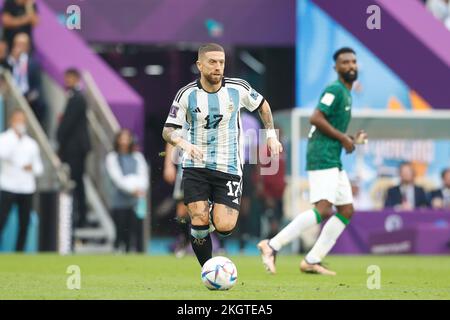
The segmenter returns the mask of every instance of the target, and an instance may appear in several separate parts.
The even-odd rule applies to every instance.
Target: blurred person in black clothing
[[[45,131],[45,117],[46,113],[45,104],[43,100],[41,86],[41,72],[39,64],[30,54],[30,37],[25,33],[19,33],[15,35],[13,42],[13,46],[6,62],[14,80],[20,91],[26,99],[40,123]]]
[[[399,185],[388,189],[387,196],[385,202],[385,208],[393,208],[397,210],[404,210],[409,211],[418,208],[424,207],[428,207],[428,203],[427,199],[426,194],[423,188],[418,186],[414,184],[415,174],[412,164],[408,162],[405,162],[401,164],[399,169],[400,183]]]
[[[39,18],[36,5],[35,0],[5,0],[2,12],[2,23],[4,30],[3,37],[11,49],[15,35],[19,33],[26,33],[30,38],[32,46],[32,30],[39,22]]]
[[[442,172],[441,176],[443,184],[442,188],[435,190],[430,193],[430,202],[433,209],[446,209],[450,210],[450,168],[445,168]]]
[[[80,228],[86,226],[86,221],[87,209],[83,177],[85,170],[85,163],[86,157],[91,147],[88,130],[87,117],[87,102],[81,90],[80,81],[80,72],[76,69],[68,69],[65,73],[64,80],[67,91],[67,103],[57,131],[57,138],[59,145],[59,149],[58,153],[61,160],[69,165],[70,169],[71,179],[75,181],[76,185],[74,191],[74,213],[78,213],[74,217],[75,225]]]

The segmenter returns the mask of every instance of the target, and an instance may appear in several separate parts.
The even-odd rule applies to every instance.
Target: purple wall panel
[[[441,23],[432,16],[418,0],[341,0],[337,1],[321,0],[312,0],[321,8],[353,34],[384,62],[414,90],[418,91],[434,108],[450,108],[450,91],[444,89],[445,84],[450,83],[450,34]],[[366,21],[369,16],[366,12],[367,7],[374,4],[380,5],[381,11],[381,30],[369,30],[366,26]]]
[[[234,44],[282,46],[293,46],[295,42],[295,0],[229,0],[225,1],[219,0],[89,0],[45,0],[57,13],[65,13],[67,7],[72,4],[80,6],[82,28],[80,32],[87,41],[94,42],[155,43],[193,42],[219,42],[225,45]],[[223,26],[223,31],[220,37],[214,37],[209,34],[205,21],[211,18]]]

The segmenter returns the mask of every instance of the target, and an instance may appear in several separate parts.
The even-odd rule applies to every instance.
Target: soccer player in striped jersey
[[[212,216],[212,224],[220,236],[228,236],[233,231],[238,218],[242,186],[243,146],[240,118],[240,109],[244,107],[250,111],[258,111],[266,130],[267,143],[272,155],[276,156],[283,151],[274,128],[271,110],[268,102],[245,81],[241,79],[224,77],[225,57],[224,49],[219,45],[210,43],[199,47],[197,66],[200,73],[200,78],[180,89],[176,95],[168,115],[162,134],[165,141],[184,150],[183,170],[184,202],[187,206],[191,221],[191,244],[201,266],[212,257],[212,245],[210,235],[210,207],[209,202],[213,203]],[[180,134],[180,130],[187,121],[189,125],[188,139],[184,139]]]

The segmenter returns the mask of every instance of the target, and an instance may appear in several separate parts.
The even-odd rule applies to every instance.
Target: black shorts
[[[222,204],[237,210],[239,210],[240,206],[242,185],[242,181],[240,176],[203,168],[184,168],[182,181],[184,192],[184,203],[187,204],[198,201],[206,201],[208,200],[214,203]]]

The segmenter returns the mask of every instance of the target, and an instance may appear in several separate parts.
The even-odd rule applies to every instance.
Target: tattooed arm
[[[274,128],[274,124],[271,109],[269,103],[265,100],[258,110],[258,112],[266,130],[267,144],[269,149],[272,156],[276,156],[283,151],[283,148],[277,137],[276,132]]]
[[[203,159],[203,154],[201,150],[184,139],[181,135],[181,129],[170,126],[165,126],[163,129],[162,136],[165,141],[175,147],[179,147],[190,155],[194,159]]]

